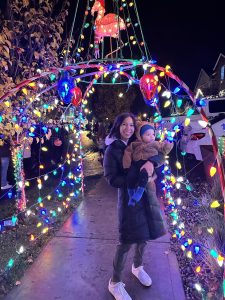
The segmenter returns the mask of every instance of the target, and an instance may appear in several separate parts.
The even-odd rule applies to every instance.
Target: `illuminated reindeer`
[[[105,15],[105,4],[104,0],[95,0],[94,4],[91,11],[92,16],[96,12],[97,12],[97,16],[95,22],[95,36],[94,40],[95,52],[95,58],[99,58],[99,43],[103,41],[104,37],[108,37],[119,38],[119,32],[120,30],[124,30],[126,27],[124,22],[122,18],[121,18],[115,14],[111,13]]]

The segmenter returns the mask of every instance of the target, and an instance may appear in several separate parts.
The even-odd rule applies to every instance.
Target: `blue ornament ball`
[[[70,104],[72,100],[73,96],[72,90],[76,85],[74,79],[70,77],[68,73],[64,73],[62,77],[58,82],[57,89],[58,89],[58,93],[60,97],[64,103],[65,104]]]

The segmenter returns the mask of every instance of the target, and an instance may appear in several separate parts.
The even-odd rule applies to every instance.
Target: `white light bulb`
[[[177,198],[176,203],[177,201],[177,203],[179,206],[182,202],[181,198]]]
[[[203,128],[206,128],[208,124],[209,123],[203,120],[198,120],[199,125]]]
[[[177,178],[177,182],[183,182],[183,180],[184,180],[182,176]]]
[[[200,292],[202,291],[201,285],[198,283],[197,283],[194,285],[197,291]]]
[[[180,189],[181,185],[178,181],[176,184],[176,188],[179,189]]]

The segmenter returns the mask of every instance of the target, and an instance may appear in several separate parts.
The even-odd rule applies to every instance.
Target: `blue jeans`
[[[6,186],[8,182],[7,181],[7,174],[9,163],[10,158],[8,157],[1,157],[1,187],[5,186],[5,184]]]

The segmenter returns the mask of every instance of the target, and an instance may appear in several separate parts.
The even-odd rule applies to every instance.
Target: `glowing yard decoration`
[[[95,58],[99,58],[100,55],[99,50],[99,43],[103,41],[104,37],[108,37],[117,38],[119,37],[119,32],[120,30],[124,30],[126,27],[124,22],[122,18],[121,18],[115,14],[110,13],[106,15],[105,14],[105,1],[103,0],[95,0],[94,4],[91,11],[92,16],[96,12],[97,12],[97,16],[95,22],[95,35],[94,40],[95,54]]]

